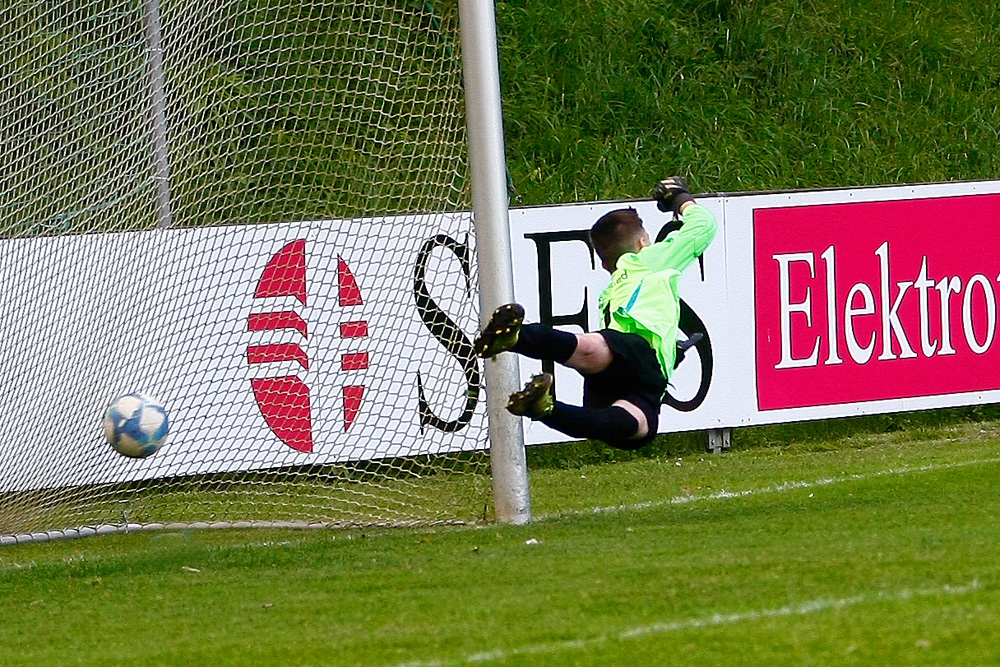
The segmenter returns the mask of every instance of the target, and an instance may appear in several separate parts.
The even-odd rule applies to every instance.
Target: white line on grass
[[[626,629],[617,633],[564,641],[526,645],[521,647],[473,653],[463,657],[446,660],[417,661],[402,663],[397,667],[446,667],[454,665],[474,665],[500,661],[519,656],[550,654],[586,649],[613,641],[625,641],[691,630],[695,630],[769,619],[805,616],[836,609],[842,609],[859,605],[910,600],[914,598],[940,596],[963,596],[979,590],[983,587],[977,578],[967,584],[958,586],[945,585],[933,588],[906,589],[890,592],[880,591],[839,598],[819,598],[806,602],[771,608],[728,613],[718,613],[710,615],[644,625]]]
[[[638,503],[597,507],[581,510],[567,510],[536,517],[535,521],[541,521],[574,516],[632,511],[672,505],[681,505],[705,501],[722,500],[777,493],[795,490],[822,487],[843,483],[884,477],[945,470],[974,466],[1000,463],[1000,457],[962,462],[893,468],[868,474],[853,474],[819,479],[811,481],[788,481],[761,488],[738,491],[721,490],[714,493],[701,495],[688,494],[661,500],[647,501]]]

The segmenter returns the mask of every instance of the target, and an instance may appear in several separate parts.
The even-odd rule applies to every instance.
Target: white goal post
[[[514,291],[501,105],[496,27],[492,0],[460,0],[472,188],[480,272],[481,324],[485,322],[496,307],[514,301]],[[487,385],[490,389],[488,399],[493,481],[497,518],[507,523],[522,524],[529,522],[531,517],[523,436],[520,419],[506,412],[507,397],[519,388],[519,369],[516,355],[506,354],[485,364]]]
[[[485,313],[512,295],[494,8],[488,1],[227,0],[31,0],[0,11],[0,315],[0,543],[181,526],[393,526],[497,520],[508,524],[531,521],[527,474],[520,425],[502,410],[504,397],[518,381],[516,361],[483,364],[471,354],[471,341]],[[148,459],[128,459],[111,450],[100,429],[103,410],[115,396],[137,390],[164,403],[173,424],[167,445]]]

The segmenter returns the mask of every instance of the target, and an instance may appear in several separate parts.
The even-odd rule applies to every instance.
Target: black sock
[[[638,421],[628,411],[616,405],[606,408],[589,408],[572,406],[556,401],[551,413],[539,421],[571,437],[600,440],[613,446],[628,448],[627,441],[636,434],[639,427]],[[642,441],[634,441],[638,447]]]
[[[515,352],[534,359],[551,360],[563,364],[570,358],[577,348],[577,339],[575,334],[554,329],[545,325],[536,323],[523,325],[520,330],[517,342],[511,350]]]

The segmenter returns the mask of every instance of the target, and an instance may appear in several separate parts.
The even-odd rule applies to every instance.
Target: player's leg
[[[570,367],[585,375],[601,373],[614,361],[614,354],[607,342],[606,338],[599,331],[576,335],[577,345],[572,355],[566,360],[565,365]]]
[[[626,449],[634,449],[649,443],[658,434],[660,404],[666,385],[655,353],[646,341],[637,335],[608,330],[599,333],[611,352],[611,362],[602,372],[584,375],[583,407],[593,409],[608,409],[628,413],[634,421],[634,427],[624,435],[619,431],[618,437],[604,440],[611,446]],[[618,414],[617,421],[624,423],[622,415]]]
[[[554,400],[552,389],[553,378],[551,374],[543,373],[532,378],[521,392],[512,393],[507,408],[512,414],[529,417],[571,437],[600,440],[618,448],[633,449],[648,443],[650,430],[650,418],[637,403],[621,398],[608,407],[576,407]]]
[[[555,329],[542,324],[523,324],[524,308],[517,304],[507,304],[495,310],[487,324],[474,341],[474,349],[479,357],[489,358],[508,350],[531,358],[552,360],[575,369],[584,374],[600,373],[612,362],[613,354],[603,336],[598,333],[576,334]]]
[[[599,440],[617,448],[628,449],[636,448],[647,443],[646,437],[649,432],[647,417],[639,407],[623,399],[606,408],[578,407],[555,401],[551,413],[540,420],[544,424],[571,437]]]

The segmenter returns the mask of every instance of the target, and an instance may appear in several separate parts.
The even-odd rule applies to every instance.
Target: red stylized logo
[[[251,382],[256,401],[267,424],[279,439],[293,449],[303,452],[313,452],[312,421],[309,388],[297,375],[288,375],[279,377],[255,378]],[[254,298],[293,297],[304,307],[307,303],[305,240],[301,239],[286,244],[268,261],[258,283]],[[250,365],[287,361],[297,362],[305,371],[309,369],[309,359],[304,349],[298,343],[276,343],[248,346],[247,357]],[[301,315],[293,311],[251,313],[248,319],[248,329],[253,332],[266,331],[293,330],[304,339],[308,339],[308,325]],[[338,257],[339,306],[362,306],[363,300],[357,282],[343,258]],[[366,387],[360,383],[343,387],[345,431],[349,429],[358,415]],[[368,367],[368,352],[354,352],[341,355],[342,369],[346,371],[363,370]],[[340,324],[341,338],[367,337],[368,327],[366,320],[352,320]]]
[[[338,256],[338,300],[341,307],[363,306],[362,296],[355,278],[343,258]],[[344,415],[344,431],[350,428],[358,414],[365,392],[365,385],[352,384],[343,387]],[[369,359],[367,351],[341,354],[341,369],[348,372],[368,369]],[[340,333],[342,338],[362,338],[368,336],[368,325],[366,320],[351,320],[340,323]]]

